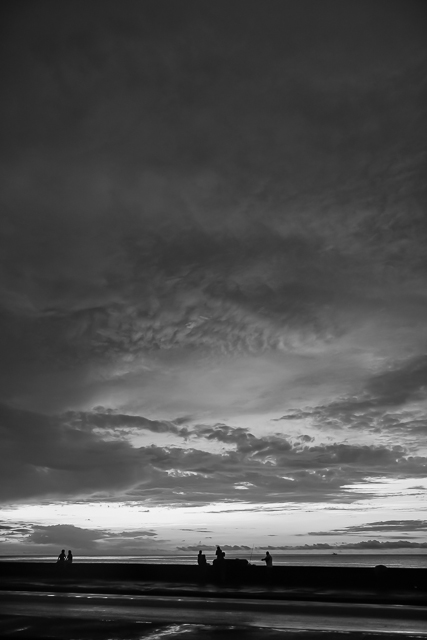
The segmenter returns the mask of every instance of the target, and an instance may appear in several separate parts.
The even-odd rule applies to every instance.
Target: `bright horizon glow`
[[[147,509],[137,502],[88,503],[28,505],[17,505],[12,508],[4,508],[2,514],[4,523],[25,523],[43,526],[71,525],[104,534],[122,532],[129,536],[142,530],[156,531],[160,539],[167,540],[167,544],[150,541],[150,545],[173,554],[179,546],[189,546],[201,543],[205,546],[224,544],[262,547],[266,545],[291,546],[312,545],[326,543],[334,545],[374,539],[383,540],[385,536],[378,532],[345,533],[345,529],[360,525],[396,519],[412,521],[414,511],[424,507],[427,479],[417,479],[417,488],[413,489],[414,479],[390,480],[386,479],[347,487],[348,491],[371,493],[374,489],[378,496],[347,504],[314,503],[302,505],[294,503],[249,504],[244,502],[218,503],[202,506],[151,507]],[[424,534],[415,534],[406,539],[415,542],[424,542]],[[336,535],[329,534],[325,536],[314,531],[329,531],[337,529]],[[104,549],[108,552],[108,542]],[[104,553],[100,547],[98,554]]]

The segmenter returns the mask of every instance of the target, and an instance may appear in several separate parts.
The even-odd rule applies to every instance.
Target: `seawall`
[[[270,568],[248,564],[240,560],[227,559],[220,567],[209,565],[202,569],[196,565],[159,564],[75,563],[70,566],[61,566],[53,562],[20,562],[6,561],[0,562],[0,579],[3,583],[9,579],[61,579],[114,581],[147,581],[169,583],[209,583],[249,585],[268,585],[287,588],[330,588],[336,590],[373,589],[427,592],[427,569],[404,568],[313,566],[278,566]]]

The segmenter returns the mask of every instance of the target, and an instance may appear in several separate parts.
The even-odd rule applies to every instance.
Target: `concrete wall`
[[[0,579],[15,578],[45,578],[54,579],[71,578],[77,580],[122,580],[197,583],[213,583],[267,585],[290,587],[329,587],[335,589],[394,589],[427,591],[427,569],[392,568],[376,569],[372,567],[288,566],[277,566],[269,568],[247,564],[234,560],[226,560],[219,568],[208,565],[204,570],[195,565],[135,564],[103,563],[75,563],[69,567],[45,562],[0,562]]]

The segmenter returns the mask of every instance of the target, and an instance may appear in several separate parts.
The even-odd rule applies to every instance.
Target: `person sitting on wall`
[[[66,559],[65,550],[63,549],[59,555],[57,561],[57,563],[61,564],[65,563]]]
[[[273,561],[272,557],[268,551],[267,550],[266,555],[262,560],[266,562],[266,566],[270,569],[273,565]]]
[[[202,550],[199,550],[197,561],[199,566],[202,567],[206,566],[206,557],[202,552]]]
[[[71,550],[69,550],[67,556],[66,560],[67,564],[72,564],[73,560],[73,556]]]
[[[224,553],[219,545],[217,545],[216,551],[215,553],[216,557],[216,561],[219,563],[223,561],[225,557],[225,551]]]

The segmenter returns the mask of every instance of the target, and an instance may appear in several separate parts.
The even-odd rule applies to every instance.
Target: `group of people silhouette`
[[[223,549],[218,545],[216,549],[215,554],[216,557],[213,562],[214,565],[218,565],[222,563],[224,561],[225,557],[225,552],[221,550]],[[203,567],[207,565],[206,556],[202,552],[202,550],[199,550],[197,561],[199,566]]]
[[[71,565],[73,561],[72,551],[68,549],[68,553],[66,556],[64,548],[59,555],[57,561],[58,564],[63,564]],[[225,557],[225,553],[218,544],[215,553],[216,557],[213,562],[214,565],[221,565],[224,561]],[[206,557],[200,549],[197,558],[198,565],[202,567],[207,565]],[[273,563],[273,559],[269,552],[267,551],[265,556],[262,560],[265,562],[267,567],[272,567]]]
[[[65,550],[63,549],[59,555],[57,561],[58,564],[72,564],[73,560],[73,556],[71,550],[69,550],[67,555],[65,554]]]
[[[218,544],[215,553],[216,557],[213,562],[214,565],[220,565],[224,561],[225,557],[225,553]],[[198,565],[202,567],[207,565],[207,563],[205,554],[202,553],[202,550],[199,551],[197,559]],[[261,560],[265,562],[267,567],[269,568],[273,566],[273,558],[267,550],[265,557]]]

